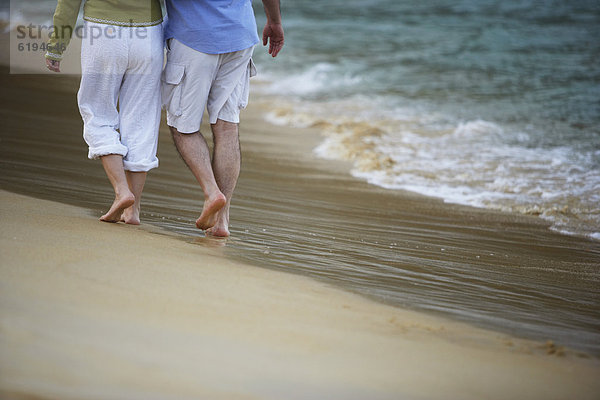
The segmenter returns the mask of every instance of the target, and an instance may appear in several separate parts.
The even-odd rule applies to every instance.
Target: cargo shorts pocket
[[[182,96],[182,82],[185,72],[185,65],[181,64],[167,62],[167,63],[162,73],[161,81],[161,97],[162,107],[168,111],[171,114],[175,116],[182,116],[182,106],[181,102]]]
[[[249,96],[249,82],[250,78],[257,75],[257,71],[254,63],[251,57],[250,58],[247,69],[244,76],[242,83],[241,92],[238,99],[238,105],[241,110],[247,107]]]
[[[252,59],[253,58],[250,58],[248,67],[249,69],[249,77],[253,77],[257,75],[257,70],[255,65]]]

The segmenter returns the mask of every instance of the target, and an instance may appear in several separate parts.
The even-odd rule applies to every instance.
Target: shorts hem
[[[214,118],[210,118],[210,124],[216,124],[217,120],[219,119],[224,121],[227,122],[239,124],[240,121],[239,114],[235,115],[229,114],[222,115],[224,114],[219,114],[218,116]]]
[[[168,126],[176,129],[179,133],[186,134],[190,134],[195,133],[200,131],[201,122],[198,124],[185,124],[178,121],[179,117],[171,117],[167,111],[167,124]]]

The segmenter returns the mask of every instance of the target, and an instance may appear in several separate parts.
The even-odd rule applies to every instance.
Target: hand
[[[276,57],[282,48],[284,44],[284,32],[281,24],[269,23],[268,21],[263,30],[263,44],[265,47],[269,41],[269,46],[268,53],[272,55],[272,57]]]
[[[56,72],[60,72],[60,61],[48,59],[46,59],[46,65],[49,70],[52,71]]]

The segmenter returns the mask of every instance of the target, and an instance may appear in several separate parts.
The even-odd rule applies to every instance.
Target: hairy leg
[[[218,212],[215,226],[207,232],[213,236],[225,237],[229,236],[229,210],[232,196],[239,177],[241,165],[241,154],[239,138],[238,124],[225,121],[218,119],[216,124],[211,125],[213,136],[214,144],[212,165],[216,181],[220,189],[227,199],[225,206]]]
[[[195,225],[200,229],[206,230],[214,226],[216,222],[218,211],[222,209],[226,203],[226,198],[217,185],[210,160],[210,153],[206,141],[199,131],[191,134],[183,134],[179,132],[174,128],[170,127],[174,142],[177,149],[184,161],[191,171],[203,190],[205,199],[202,212]]]
[[[121,216],[124,210],[134,204],[135,198],[128,185],[123,165],[123,158],[121,155],[112,154],[101,157],[102,164],[115,193],[115,199],[109,211],[100,218],[101,221],[108,222],[117,222],[121,220]]]
[[[140,206],[141,198],[147,174],[146,172],[137,172],[127,171],[125,172],[129,188],[135,197],[135,203],[123,211],[121,220],[127,224],[140,225]]]

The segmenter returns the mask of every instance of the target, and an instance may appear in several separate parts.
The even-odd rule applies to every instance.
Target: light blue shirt
[[[168,19],[165,35],[165,39],[175,38],[180,42],[191,48],[204,53],[213,54],[222,54],[246,49],[258,43],[257,27],[251,0],[166,0]]]

